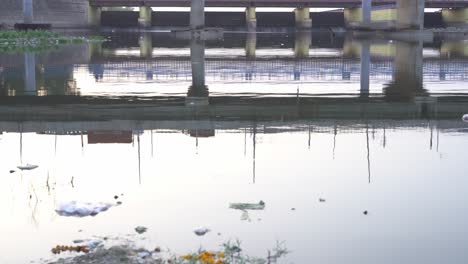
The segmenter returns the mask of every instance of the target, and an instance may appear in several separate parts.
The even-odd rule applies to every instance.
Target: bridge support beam
[[[88,9],[88,22],[89,26],[96,27],[100,26],[101,22],[101,7],[89,6]]]
[[[369,96],[370,86],[370,43],[368,42],[362,42],[361,44],[360,67],[360,96],[363,97],[367,97]]]
[[[152,19],[152,11],[151,7],[147,6],[141,6],[139,10],[139,14],[138,23],[140,27],[151,27]]]
[[[366,26],[370,25],[371,21],[371,14],[372,4],[372,0],[362,0],[362,23]]]
[[[256,8],[251,6],[249,7],[247,7],[245,12],[246,14],[246,25],[248,30],[251,31],[255,31],[257,26],[256,12]]]
[[[296,32],[295,39],[295,44],[294,51],[295,57],[300,59],[309,57],[309,51],[311,43],[312,37],[311,32],[305,31],[301,31],[303,32]]]
[[[246,43],[245,50],[247,59],[248,58],[255,58],[256,54],[257,39],[256,32],[248,32],[246,38]]]
[[[424,16],[425,0],[397,0],[397,20],[396,25],[397,29],[402,30],[422,30],[424,26]]]
[[[32,0],[23,0],[23,7],[24,23],[33,23],[33,4]]]
[[[442,15],[443,21],[446,26],[465,27],[468,27],[468,8],[457,8],[455,9],[443,9],[442,11]]]
[[[150,33],[146,33],[146,34],[141,35],[139,40],[140,52],[140,57],[145,58],[151,58],[152,56],[153,47],[152,44],[152,37]]]
[[[205,83],[205,44],[204,40],[192,38],[190,44],[191,67],[192,69],[192,85],[190,86],[187,94],[186,103],[187,106],[204,106],[209,104],[209,93],[208,88]]]
[[[205,11],[204,13],[205,5],[205,0],[191,0],[190,21],[190,29],[192,30],[203,29],[205,26]]]
[[[295,18],[296,26],[297,28],[306,29],[310,29],[312,26],[312,21],[310,17],[310,9],[306,7],[301,7],[303,8],[296,8],[294,12],[295,12]]]

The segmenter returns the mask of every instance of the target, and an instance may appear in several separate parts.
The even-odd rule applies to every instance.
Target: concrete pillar
[[[362,0],[362,23],[365,25],[369,25],[371,22],[371,14],[372,4],[372,0]]]
[[[208,105],[208,95],[209,97],[208,89],[205,83],[205,44],[204,40],[192,38],[190,45],[190,50],[192,73],[192,86],[190,87],[187,95],[186,104],[190,106],[204,105]]]
[[[256,8],[254,7],[247,7],[245,12],[246,14],[246,22],[247,28],[249,31],[256,30],[257,25],[256,12]]]
[[[370,86],[370,43],[368,42],[362,42],[361,45],[361,51],[360,72],[360,93],[361,97],[367,97],[369,96]]]
[[[88,8],[88,22],[89,26],[96,27],[100,26],[101,22],[101,9],[100,7],[90,6]]]
[[[205,4],[205,0],[191,0],[190,21],[190,29],[193,30],[201,29],[205,27],[205,16],[204,12]]]
[[[151,27],[152,19],[152,11],[151,7],[147,6],[141,6],[139,12],[139,14],[138,23],[140,27]]]
[[[295,42],[294,53],[296,58],[307,58],[309,55],[309,51],[312,39],[312,35],[311,32],[305,31],[298,31],[300,32],[296,32],[295,38]]]
[[[25,66],[24,64],[25,70],[25,95],[36,95],[36,69],[35,54],[33,53],[28,52],[24,54],[24,60]]]
[[[443,21],[446,26],[452,27],[468,27],[468,8],[457,8],[455,9],[443,9],[442,11],[442,15]]]
[[[398,0],[397,5],[397,20],[396,25],[397,29],[404,30],[408,29],[417,30],[422,30],[424,26],[424,16],[425,0]]]
[[[400,101],[403,100],[407,101],[412,100],[417,96],[425,95],[426,93],[423,87],[423,46],[422,41],[418,42],[406,42],[396,41],[396,49],[394,77],[393,82],[384,89],[387,98]]]
[[[24,23],[32,23],[33,21],[33,4],[32,0],[23,0],[23,7]]]
[[[299,28],[308,29],[312,27],[312,21],[310,18],[310,12],[309,8],[303,7],[305,8],[296,8],[294,12],[295,12],[295,17],[296,27]]]
[[[145,58],[151,58],[152,56],[153,47],[152,44],[152,36],[150,33],[146,33],[146,34],[141,35],[139,40],[140,52],[140,57]]]
[[[102,50],[102,42],[90,42],[89,41],[88,46],[89,61],[92,65],[93,60],[102,56],[103,51]]]
[[[255,58],[256,54],[256,50],[257,38],[256,32],[248,32],[247,35],[245,49],[247,59],[248,58]]]

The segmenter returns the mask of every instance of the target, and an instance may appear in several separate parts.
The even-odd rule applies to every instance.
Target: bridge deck
[[[341,8],[356,7],[361,5],[361,0],[253,0],[249,1],[243,0],[205,0],[205,7],[244,7],[248,6],[265,7],[306,7]],[[90,0],[90,5],[104,7],[121,6],[136,7],[141,6],[164,7],[189,7],[191,0]],[[443,8],[464,7],[468,7],[468,0],[426,0],[426,7],[431,8]],[[396,0],[373,0],[373,5],[387,5],[396,4]]]

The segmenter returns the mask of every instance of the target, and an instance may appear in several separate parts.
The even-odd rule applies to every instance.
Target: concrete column
[[[425,95],[426,93],[423,87],[423,46],[422,41],[418,42],[404,42],[398,41],[396,44],[396,48],[394,78],[393,82],[386,87],[384,91],[387,98],[401,101],[402,100],[409,101],[407,100],[412,100],[417,96]]]
[[[139,40],[140,52],[140,57],[145,58],[151,58],[152,56],[153,47],[152,44],[152,37],[150,33],[146,33],[146,34],[141,35]]]
[[[36,95],[36,69],[35,54],[29,52],[24,54],[24,60],[25,66],[24,64],[25,70],[25,95]]]
[[[256,12],[256,8],[254,7],[247,7],[245,12],[246,14],[246,21],[247,29],[250,31],[256,30],[257,25]]]
[[[101,22],[101,9],[100,7],[90,6],[88,8],[88,24],[93,27],[97,27],[100,26]]]
[[[361,45],[361,52],[360,73],[360,93],[361,97],[367,97],[369,96],[370,86],[370,43],[368,42],[362,42]]]
[[[442,11],[442,15],[443,21],[446,26],[463,27],[468,27],[468,8],[457,8],[455,9],[443,9]]]
[[[369,25],[371,22],[371,14],[372,4],[372,0],[362,0],[362,23],[365,25]]]
[[[192,86],[190,87],[187,95],[186,104],[190,106],[204,105],[208,105],[208,95],[209,97],[208,89],[205,83],[205,44],[203,40],[192,38],[190,45],[190,50],[192,73]]]
[[[248,58],[255,58],[256,54],[256,50],[257,38],[256,32],[248,32],[247,35],[245,49],[247,59]]]
[[[396,25],[397,29],[404,30],[408,29],[417,30],[422,30],[424,26],[424,16],[425,0],[398,0],[397,5],[397,20]]]
[[[205,0],[191,0],[190,21],[190,29],[192,30],[201,29],[205,27],[205,16],[204,12],[205,4]]]
[[[152,11],[151,7],[147,6],[142,6],[140,7],[138,23],[140,27],[151,27],[152,19]]]
[[[296,8],[295,11],[295,16],[296,26],[297,28],[310,29],[312,26],[312,21],[310,18],[310,12],[309,8],[304,8],[306,7],[302,8]]]
[[[23,0],[23,7],[24,23],[32,23],[33,21],[33,4],[32,0]]]
[[[295,42],[294,53],[296,58],[307,58],[309,55],[309,51],[312,39],[312,37],[311,32],[305,31],[298,31],[300,32],[296,32],[295,38]]]

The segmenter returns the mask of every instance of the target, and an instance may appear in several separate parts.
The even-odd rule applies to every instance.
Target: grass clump
[[[97,36],[86,37],[68,36],[64,36],[52,31],[44,30],[28,30],[24,31],[16,30],[0,30],[0,53],[30,52],[34,52],[38,53],[56,49],[61,45],[78,44],[92,42],[100,42],[104,41],[104,38]]]

